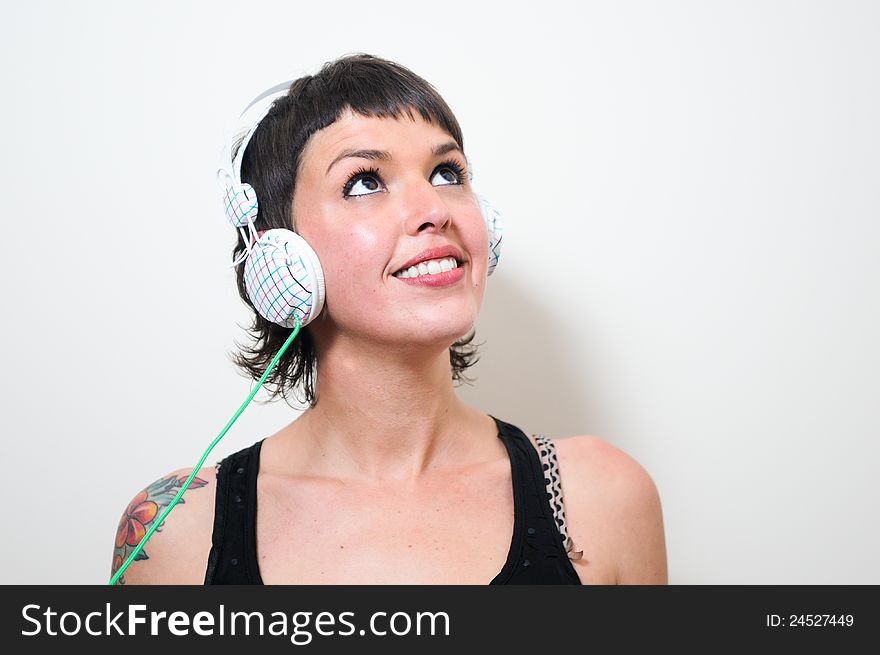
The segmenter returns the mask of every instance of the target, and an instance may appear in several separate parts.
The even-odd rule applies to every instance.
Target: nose
[[[402,209],[404,228],[407,234],[416,235],[424,231],[443,232],[451,221],[451,214],[447,205],[441,197],[436,188],[426,180],[419,180],[410,185],[404,197]]]

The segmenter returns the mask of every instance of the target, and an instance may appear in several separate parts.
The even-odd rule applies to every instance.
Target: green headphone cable
[[[295,326],[291,334],[276,354],[250,394],[220,433],[209,446],[173,500],[153,524],[127,559],[108,582],[109,586],[113,586],[140,552],[147,541],[153,533],[162,523],[167,515],[175,506],[186,490],[211,451],[222,438],[250,402],[275,366],[280,358],[297,335],[300,329],[300,322],[298,314],[294,311]]]

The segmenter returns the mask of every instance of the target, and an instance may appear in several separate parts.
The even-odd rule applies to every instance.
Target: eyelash
[[[342,188],[342,195],[344,199],[358,196],[349,196],[348,194],[355,183],[363,176],[372,176],[381,182],[381,177],[377,168],[371,168],[361,167],[345,183]],[[459,179],[458,183],[446,186],[462,185],[466,177],[466,171],[456,160],[450,159],[440,163],[435,169],[435,173],[439,169],[446,167],[454,171]],[[373,194],[364,194],[368,196]]]

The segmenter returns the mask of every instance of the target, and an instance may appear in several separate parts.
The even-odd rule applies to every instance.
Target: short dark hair
[[[462,131],[450,108],[431,84],[400,64],[359,52],[327,62],[316,75],[307,75],[294,81],[286,94],[273,102],[270,110],[255,130],[242,159],[241,180],[254,187],[259,201],[259,214],[254,226],[259,230],[278,228],[296,229],[290,217],[297,172],[304,147],[314,133],[332,124],[348,109],[367,117],[401,117],[404,113],[413,118],[413,109],[426,121],[439,126],[450,135],[464,153]],[[312,338],[306,325],[288,348],[264,383],[271,393],[268,402],[281,397],[292,406],[289,396],[301,387],[304,397],[299,400],[313,407],[317,401],[314,385],[317,356]],[[293,330],[265,320],[255,309],[247,294],[243,278],[244,265],[239,265],[236,270],[238,291],[242,299],[254,312],[253,325],[247,329],[251,345],[236,344],[239,350],[230,357],[245,376],[257,381]],[[478,345],[472,345],[474,329],[449,347],[452,380],[456,382],[472,382],[463,372],[478,361]],[[245,250],[245,242],[240,234],[232,254],[233,260]]]

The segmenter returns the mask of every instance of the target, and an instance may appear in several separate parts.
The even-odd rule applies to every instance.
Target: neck
[[[295,436],[311,474],[371,482],[413,482],[450,470],[486,450],[487,444],[473,437],[494,429],[493,419],[465,405],[453,391],[448,348],[423,345],[406,350],[397,345],[355,343],[337,338],[330,348],[319,349],[316,388],[317,402],[295,422]]]

